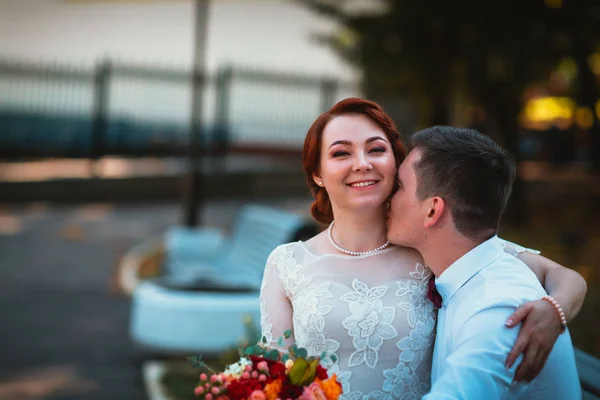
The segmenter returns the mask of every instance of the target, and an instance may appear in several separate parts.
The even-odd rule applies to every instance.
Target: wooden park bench
[[[271,251],[280,244],[309,237],[319,232],[316,225],[304,217],[282,210],[256,205],[250,205],[242,208],[235,219],[231,235],[217,239],[218,232],[209,233],[195,243],[188,237],[186,247],[198,245],[199,249],[179,249],[183,254],[183,260],[165,254],[165,276],[140,283],[133,292],[130,325],[130,336],[136,344],[154,351],[162,351],[170,353],[205,354],[219,353],[237,347],[245,335],[244,319],[250,317],[258,325],[259,317],[259,303],[258,296],[266,261]],[[210,249],[201,249],[204,241]]]

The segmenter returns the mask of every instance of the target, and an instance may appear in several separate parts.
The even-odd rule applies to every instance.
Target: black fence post
[[[321,105],[320,112],[324,112],[333,106],[338,84],[334,79],[326,78],[321,81]]]
[[[202,140],[203,123],[202,112],[204,81],[204,73],[195,69],[192,73],[192,110],[190,124],[189,140],[187,152],[188,169],[185,177],[184,198],[184,224],[189,227],[193,227],[198,225],[204,200],[204,184],[203,151],[202,145],[206,145],[206,140]]]
[[[205,69],[206,37],[210,4],[210,0],[195,0],[194,41],[194,60],[191,74],[192,94],[189,140],[187,159],[187,171],[184,183],[184,224],[190,228],[201,224],[200,218],[206,197],[204,181],[205,181],[203,163],[200,146],[202,136],[203,122],[202,114],[203,110],[203,98],[205,79]]]
[[[98,162],[99,158],[106,154],[105,143],[107,125],[110,77],[112,72],[112,63],[108,60],[104,60],[97,65],[94,76],[94,99],[93,108],[92,127],[90,149],[90,173],[94,178],[100,174]]]
[[[229,148],[230,132],[229,116],[230,102],[230,96],[233,78],[233,69],[230,65],[219,69],[216,80],[216,99],[215,122],[212,142],[212,147],[215,154],[221,155],[226,154]]]

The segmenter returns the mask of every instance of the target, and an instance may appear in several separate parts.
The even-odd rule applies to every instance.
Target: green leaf
[[[315,375],[317,366],[319,362],[318,360],[312,360],[310,363],[303,359],[297,359],[288,374],[289,379],[292,384],[299,386],[305,386],[314,380]]]
[[[244,355],[252,355],[254,352],[254,346],[249,346],[245,348],[243,352]]]
[[[296,358],[301,358],[305,359],[308,357],[308,353],[306,349],[304,348],[298,348],[296,352],[295,353]]]
[[[292,330],[289,330],[289,329],[284,332],[284,337],[287,339],[291,338],[292,334]]]
[[[297,359],[288,374],[288,378],[291,383],[299,386],[304,374],[308,368],[308,364],[305,360],[301,359]]]
[[[292,344],[288,349],[291,356],[292,355],[295,359],[296,357],[296,353],[298,348],[296,344]]]
[[[278,341],[278,345],[281,346],[283,345],[283,338],[281,337],[279,337]]]
[[[321,359],[325,359],[326,355],[327,357],[327,352],[325,351],[324,350],[321,354]]]
[[[290,357],[289,354],[284,354],[281,359],[281,360],[284,364]]]
[[[267,342],[267,338],[264,336],[262,336],[262,340],[261,338],[263,344],[266,344]]]
[[[187,357],[187,359],[193,366],[197,368],[201,368],[205,366],[205,364],[202,360],[202,356],[190,356],[192,357]]]
[[[266,352],[264,357],[267,359],[276,361],[279,359],[280,355],[278,351],[274,349],[270,350],[271,351]]]
[[[331,358],[332,362],[335,362],[333,363],[337,362],[337,356],[334,354],[332,354],[330,358]]]

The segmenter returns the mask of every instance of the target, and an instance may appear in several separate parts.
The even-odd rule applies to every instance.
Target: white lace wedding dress
[[[264,273],[260,297],[262,335],[266,338],[270,347],[278,347],[277,342],[287,329],[292,329],[294,337],[284,343],[283,348],[287,348],[291,341],[308,350],[309,355],[320,356],[324,351],[334,356],[335,363],[327,356],[323,362],[330,374],[335,373],[343,388],[343,400],[419,399],[430,389],[430,373],[435,331],[436,313],[432,303],[426,298],[431,271],[421,264],[414,251],[399,247],[391,247],[379,252],[363,256],[350,256],[339,254],[314,255],[302,241],[278,246],[270,255]],[[516,255],[521,249],[511,245],[505,250]]]

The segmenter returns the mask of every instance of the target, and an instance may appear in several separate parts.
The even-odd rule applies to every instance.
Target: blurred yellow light
[[[592,112],[589,107],[578,107],[575,112],[575,121],[578,126],[582,129],[589,129],[593,124],[594,120],[594,116]]]
[[[595,105],[596,118],[597,117],[600,121],[600,100],[598,100]]]
[[[575,103],[570,98],[564,97],[545,97],[541,98],[538,98],[528,101],[525,107],[525,118],[534,123],[552,122],[557,119],[563,119],[570,120],[573,116],[573,111],[575,107]]]
[[[591,54],[588,58],[588,65],[591,71],[596,75],[600,75],[600,53],[595,53]]]
[[[548,8],[561,8],[562,6],[562,0],[545,0],[545,3]]]

